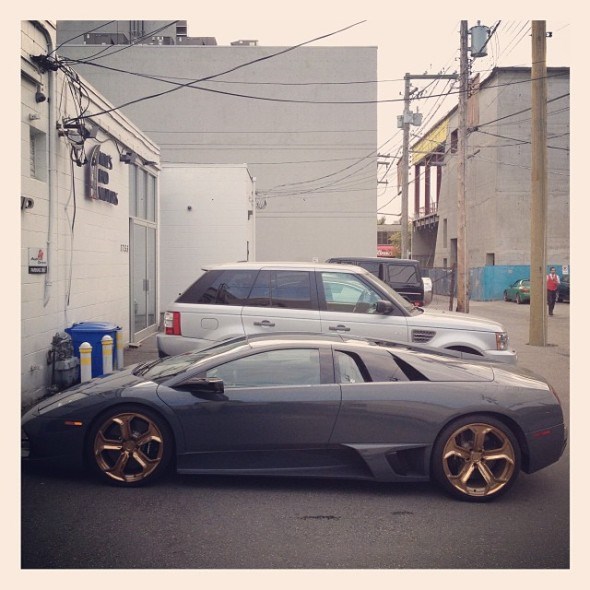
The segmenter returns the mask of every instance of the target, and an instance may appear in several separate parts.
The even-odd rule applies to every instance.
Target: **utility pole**
[[[402,200],[401,217],[402,230],[401,233],[401,258],[408,258],[409,246],[408,234],[409,230],[408,198],[409,180],[409,166],[410,162],[409,145],[409,135],[410,125],[420,125],[422,120],[421,114],[411,112],[410,107],[411,85],[411,79],[457,79],[457,74],[445,75],[440,74],[436,75],[421,74],[423,75],[413,75],[407,72],[405,75],[404,108],[403,115],[398,118],[398,127],[403,129],[401,177]]]
[[[403,135],[402,154],[402,196],[401,219],[402,226],[401,237],[401,258],[408,258],[408,196],[409,162],[409,132],[411,119],[410,104],[410,85],[411,77],[409,73],[406,73],[405,78],[404,103],[404,108],[402,122]]]
[[[547,341],[546,272],[547,176],[547,98],[546,75],[546,21],[532,21],[532,61],[531,76],[532,102],[531,143],[532,147],[531,200],[531,251],[530,278],[531,282],[529,340],[529,345],[545,346]]]
[[[468,22],[462,19],[460,29],[460,72],[459,77],[460,85],[458,111],[458,143],[457,214],[457,298],[456,311],[468,313],[469,309],[467,266],[466,223],[466,206],[465,201],[466,191],[465,184],[466,150],[467,106],[468,76]]]

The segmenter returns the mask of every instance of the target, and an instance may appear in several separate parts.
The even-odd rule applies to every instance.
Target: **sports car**
[[[452,496],[477,503],[501,496],[514,484],[520,471],[530,474],[559,460],[567,439],[561,405],[552,387],[541,379],[505,365],[466,361],[459,352],[442,353],[439,349],[334,336],[287,334],[234,339],[203,350],[138,364],[76,386],[41,401],[21,418],[23,461],[54,460],[89,466],[104,481],[127,487],[150,483],[173,465],[178,473],[350,478],[394,482],[433,480]]]

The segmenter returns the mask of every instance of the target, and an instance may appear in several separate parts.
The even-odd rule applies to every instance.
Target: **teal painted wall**
[[[503,293],[504,289],[518,279],[530,279],[530,265],[507,265],[505,266],[488,266],[470,269],[470,299],[478,301],[490,301],[503,299]],[[554,266],[558,275],[562,277],[562,266],[559,264],[548,264],[547,269],[548,274],[550,266]]]

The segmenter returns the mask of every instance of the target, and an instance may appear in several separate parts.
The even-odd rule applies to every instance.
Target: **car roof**
[[[204,271],[215,270],[235,269],[256,270],[266,269],[277,270],[325,270],[334,271],[337,267],[338,271],[347,270],[357,273],[369,273],[364,268],[353,265],[325,263],[305,262],[278,261],[258,262],[242,261],[244,262],[222,263],[209,265],[203,268]]]
[[[461,358],[461,354],[456,351],[402,341],[388,340],[357,336],[349,336],[341,334],[327,334],[303,332],[281,332],[269,334],[255,334],[242,337],[244,343],[254,347],[260,347],[270,345],[291,345],[295,344],[316,345],[334,343],[366,347],[376,347],[394,348],[431,354],[437,356]]]
[[[353,260],[363,262],[378,262],[388,264],[410,265],[414,265],[419,264],[419,261],[412,259],[405,259],[385,257],[363,257],[352,256],[348,257],[333,257],[328,260]]]

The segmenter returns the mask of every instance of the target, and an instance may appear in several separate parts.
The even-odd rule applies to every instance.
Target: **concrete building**
[[[360,256],[376,255],[377,158],[377,47],[262,47],[257,40],[237,40],[229,46],[218,46],[212,37],[189,37],[185,21],[115,21],[58,21],[58,40],[62,56],[148,134],[161,148],[162,164],[246,164],[257,185],[256,255],[258,260],[322,260],[351,251]],[[113,35],[112,41],[123,45],[96,45],[105,41],[86,36],[98,33]],[[153,40],[164,32],[165,39]],[[162,191],[162,203],[169,197]]]
[[[530,231],[531,157],[531,68],[495,68],[485,80],[472,79],[472,93],[468,100],[467,156],[465,178],[466,186],[467,266],[473,272],[486,267],[502,267],[502,273],[512,267],[530,264],[531,235]],[[455,108],[429,129],[420,140],[411,146],[414,193],[413,210],[412,256],[420,261],[424,267],[451,267],[457,260],[457,139],[458,114]],[[547,239],[546,263],[568,268],[570,259],[569,207],[570,199],[569,162],[569,68],[547,68],[547,160],[548,182]]]
[[[167,198],[161,201],[160,216],[160,265],[161,311],[202,274],[204,266],[220,262],[256,259],[254,231],[256,218],[254,181],[245,165],[203,165],[165,164],[162,170],[160,184],[161,191]]]
[[[47,363],[54,336],[78,322],[105,322],[120,327],[124,343],[133,342],[157,328],[157,229],[159,150],[155,143],[91,86],[65,65],[55,62],[55,27],[50,21],[21,21],[21,375],[22,401],[26,403],[44,395],[52,384],[52,366]]]

